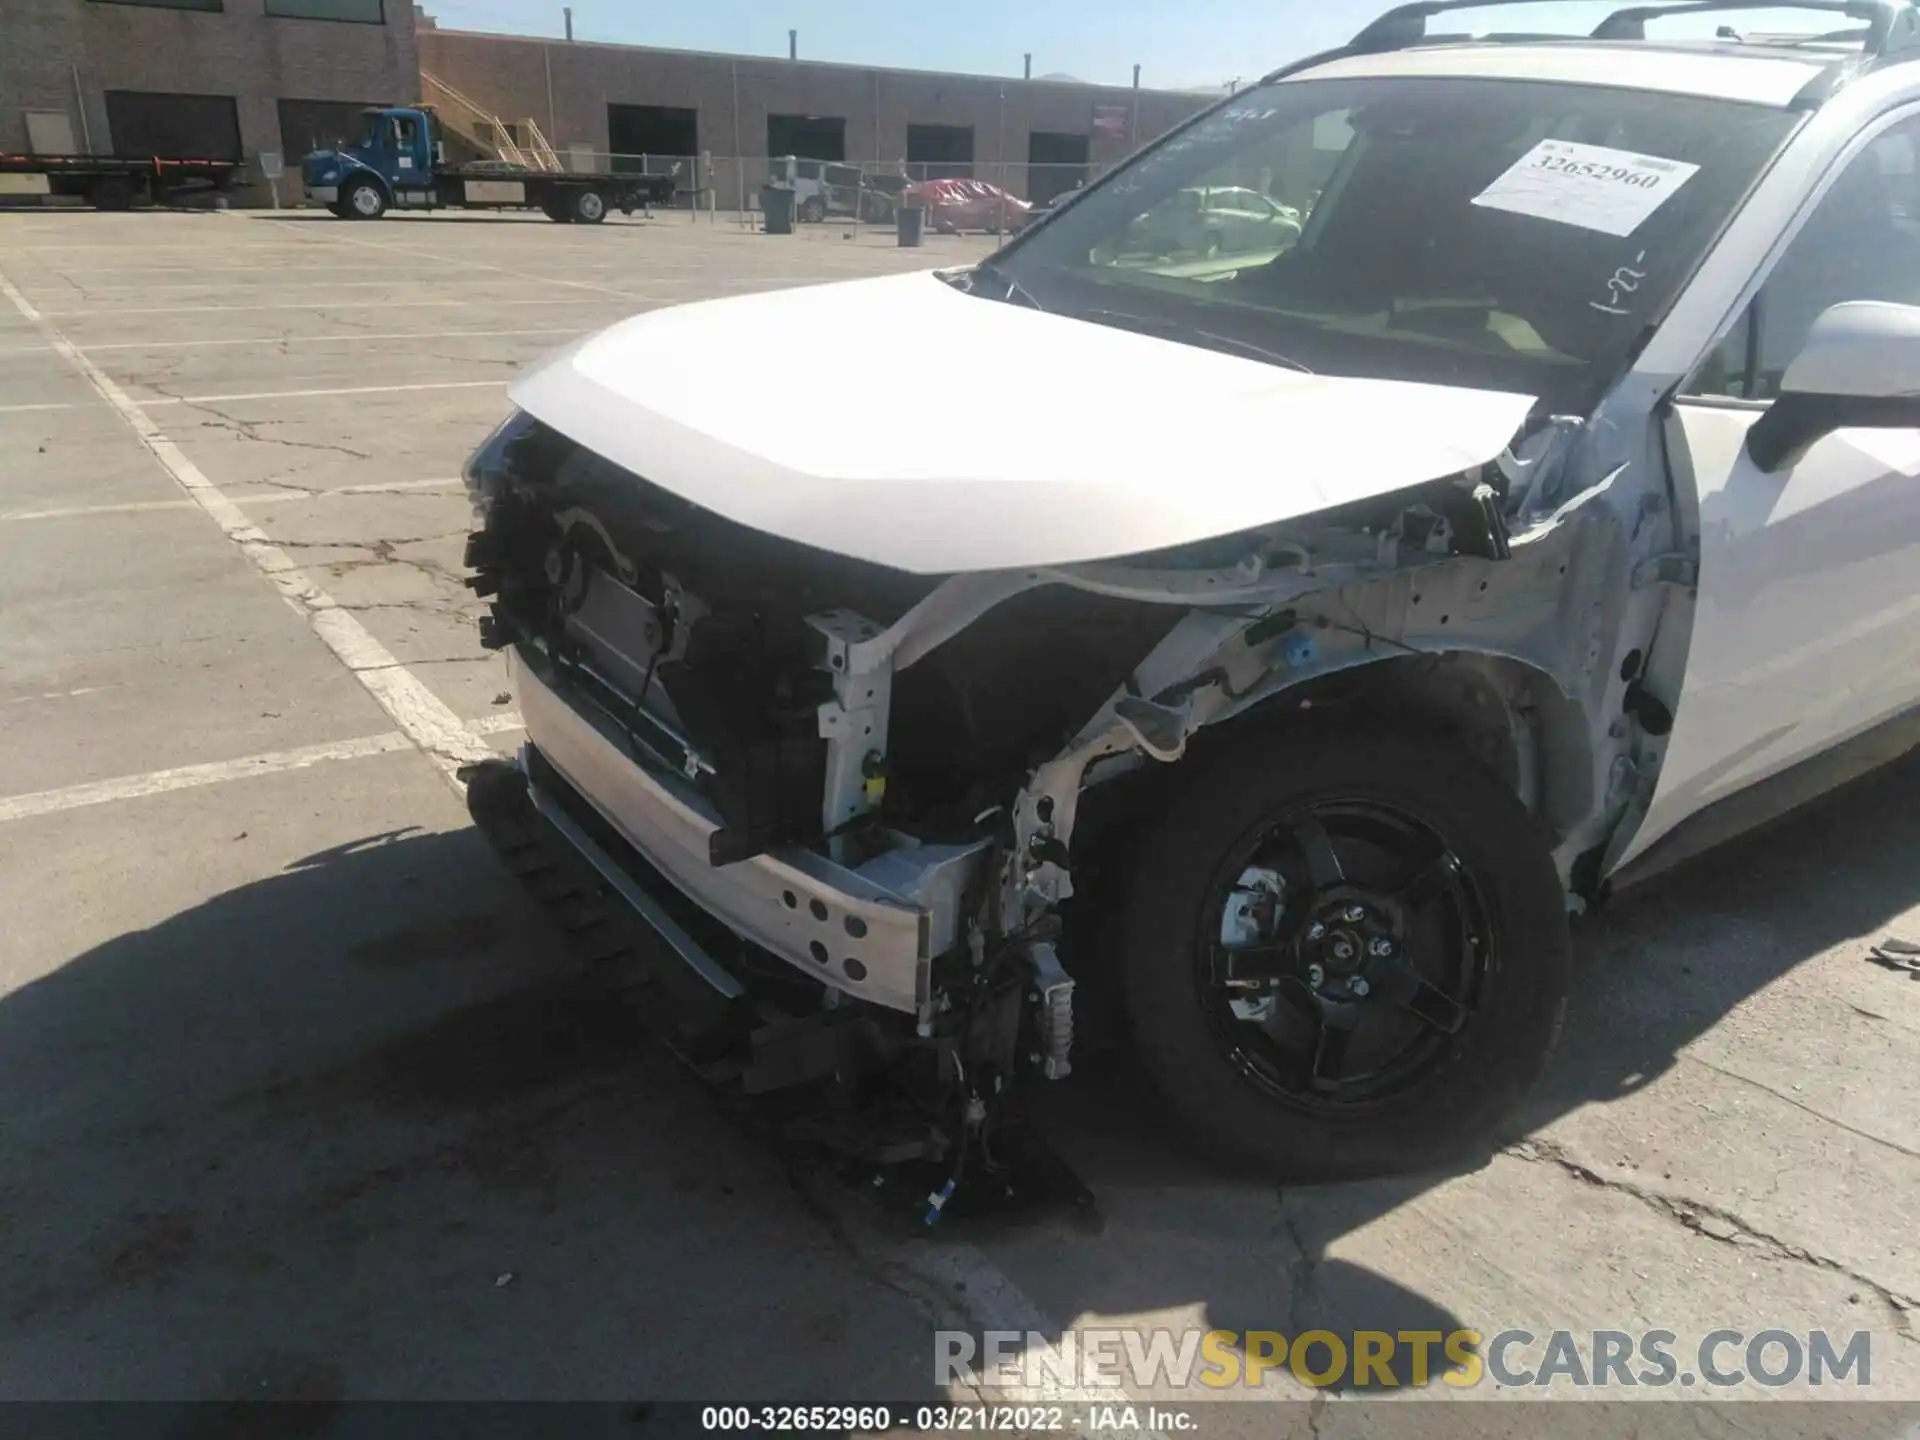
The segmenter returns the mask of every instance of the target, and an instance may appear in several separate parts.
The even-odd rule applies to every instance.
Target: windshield
[[[1259,346],[1314,371],[1532,392],[1555,412],[1586,413],[1618,374],[1795,123],[1795,115],[1742,103],[1603,87],[1502,80],[1398,78],[1277,83],[1252,90],[1171,138],[998,256],[993,267],[1045,310],[1152,326],[1155,333],[1201,332]]]

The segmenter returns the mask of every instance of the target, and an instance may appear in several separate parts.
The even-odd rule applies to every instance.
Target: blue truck
[[[541,169],[489,160],[448,165],[438,120],[430,107],[368,109],[357,142],[307,154],[302,163],[303,195],[343,219],[379,219],[390,209],[538,209],[556,222],[599,224],[612,209],[628,214],[674,201],[678,174],[581,173]]]

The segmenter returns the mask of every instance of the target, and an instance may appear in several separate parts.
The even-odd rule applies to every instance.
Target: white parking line
[[[498,388],[511,383],[507,378],[475,381],[453,382],[429,382],[399,385],[387,385],[174,396],[129,401],[143,408],[180,404],[196,404],[256,400],[478,388]]]
[[[60,403],[45,403],[0,405],[0,413],[18,413],[63,410],[75,408],[69,401]]]
[[[208,785],[297,770],[328,762],[348,760],[407,750],[414,742],[408,734],[397,730],[381,734],[222,761],[184,766],[9,797],[0,799],[0,823]],[[523,721],[517,713],[506,713],[470,723],[475,734],[493,734],[520,728]]]
[[[609,298],[602,296],[546,296],[537,298],[517,299],[506,298],[415,300],[378,300],[281,302],[235,305],[203,305],[160,307],[110,307],[44,312],[48,319],[76,319],[118,317],[132,315],[229,313],[286,310],[317,312],[356,309],[373,309],[471,307],[477,304],[492,306],[555,305],[609,305]],[[652,303],[665,303],[663,297],[616,292],[621,297]]]
[[[280,294],[299,294],[306,290],[322,295],[343,289],[396,288],[412,285],[444,286],[447,277],[424,273],[419,275],[388,273],[384,279],[358,281],[330,279],[324,282],[282,283],[287,272],[276,267],[262,267],[273,269],[282,279],[238,288],[267,289]],[[200,288],[231,291],[235,288],[229,280],[230,270],[222,268],[201,271],[199,279],[118,284],[101,281],[78,281],[73,284],[88,298],[116,291],[149,292]]]
[[[338,243],[355,245],[388,253],[432,260],[443,266],[487,271],[521,281],[589,290],[615,297],[644,301],[659,301],[660,297],[646,295],[588,281],[541,275],[481,261],[457,258],[400,245],[384,244],[371,239],[329,232],[301,236],[312,243]]]
[[[397,723],[398,727],[426,753],[457,793],[465,791],[455,772],[463,765],[492,758],[495,753],[478,732],[435,695],[351,614],[343,609],[258,528],[164,433],[148,414],[29,303],[7,277],[0,274],[0,291],[23,317],[38,325],[57,350],[121,416],[187,495],[203,509]]]
[[[456,488],[465,483],[458,477],[443,477],[424,480],[370,483],[309,491],[285,490],[238,494],[229,497],[234,504],[245,507],[318,501],[344,496],[372,496]],[[0,524],[47,520],[200,508],[196,500],[172,500],[63,507],[32,511],[0,512]]]
[[[437,341],[465,338],[533,337],[582,334],[580,327],[542,327],[526,329],[377,332],[351,332],[343,334],[302,336],[298,335],[182,340],[127,341],[88,344],[80,347],[89,354],[104,351],[155,350],[219,347],[413,340]],[[0,355],[42,353],[46,348],[43,344],[30,347],[0,348]]]

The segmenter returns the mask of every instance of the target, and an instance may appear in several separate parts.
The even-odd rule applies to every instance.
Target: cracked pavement
[[[359,758],[1,823],[0,1078],[11,1100],[0,1134],[0,1396],[932,1399],[933,1328],[1199,1327],[1232,1330],[1673,1330],[1686,1344],[1716,1329],[1871,1332],[1874,1398],[1920,1402],[1920,988],[1863,958],[1884,933],[1920,934],[1920,765],[1909,762],[1582,923],[1575,999],[1561,1056],[1500,1147],[1451,1173],[1284,1191],[1217,1172],[1180,1149],[1120,1064],[1093,1058],[1042,1096],[1041,1119],[1101,1199],[1095,1215],[911,1236],[832,1183],[792,1173],[654,1053],[524,901],[419,754],[375,749]],[[647,304],[967,259],[981,247],[947,239],[919,254],[804,235],[789,243],[676,219],[583,228],[417,216],[361,227],[306,215],[8,215],[0,270],[137,403],[261,532],[463,721],[511,724],[511,680],[475,638],[482,603],[463,586],[461,463],[502,414],[504,381],[549,348]],[[0,309],[0,380],[9,402],[66,408],[0,417],[0,798],[381,735],[393,724],[30,325]],[[1404,1407],[1414,1434],[1614,1433],[1601,1420],[1491,1421],[1481,1405],[1364,1406],[1312,1392],[1280,1368],[1208,1433],[1366,1435]],[[1705,1403],[1646,1407],[1639,1434],[1765,1433],[1753,1401],[1860,1396],[1755,1387],[1641,1393]],[[1456,1401],[1572,1394],[1568,1384],[1454,1390],[1436,1381],[1404,1398]],[[1879,1433],[1848,1418],[1803,1433]]]

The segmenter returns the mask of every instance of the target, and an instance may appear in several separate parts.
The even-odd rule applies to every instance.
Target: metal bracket
[[[834,697],[818,708],[818,734],[828,742],[822,817],[824,830],[830,834],[860,816],[878,810],[884,797],[893,665],[891,651],[870,644],[880,633],[880,627],[851,611],[834,611],[807,617],[805,623],[825,640],[821,666],[833,677]],[[837,837],[828,843],[838,857],[845,837]]]
[[[1034,1057],[1048,1080],[1063,1079],[1071,1073],[1070,1059],[1073,1037],[1073,1003],[1074,982],[1061,965],[1054,944],[1042,941],[1031,946],[1030,958],[1033,969],[1037,1025],[1042,1050]]]

